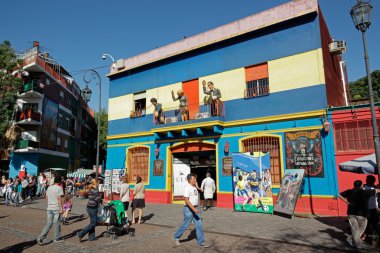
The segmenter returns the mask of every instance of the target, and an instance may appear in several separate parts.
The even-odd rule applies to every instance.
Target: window
[[[57,146],[60,146],[61,144],[61,137],[57,137]]]
[[[281,162],[280,153],[279,138],[275,137],[255,137],[248,139],[242,141],[243,145],[243,152],[270,152],[270,159],[271,167],[270,171],[272,176],[272,184],[281,184]]]
[[[60,125],[63,124],[63,115],[61,114],[59,114],[59,117],[58,121]]]
[[[23,106],[23,110],[27,110],[31,109],[33,111],[37,112],[38,110],[38,103],[24,103]]]
[[[134,94],[134,110],[132,111],[130,116],[131,118],[140,117],[145,115],[146,103],[146,91]]]
[[[61,100],[64,100],[64,92],[62,91],[60,91],[60,96]]]
[[[263,63],[251,66],[245,68],[245,72],[246,88],[244,94],[244,98],[252,98],[267,95],[270,93],[269,90],[269,82],[268,67],[267,63]]]
[[[135,180],[138,175],[142,178],[142,181],[148,181],[149,165],[149,148],[143,147],[135,147],[137,148],[132,148],[128,150],[127,157],[127,171],[129,176],[129,180],[131,181]]]
[[[65,139],[64,144],[64,148],[67,149],[68,147],[68,140]]]
[[[337,152],[352,151],[372,151],[374,148],[372,124],[370,119],[364,120],[350,122],[334,123],[335,139],[335,145]]]
[[[246,85],[245,98],[250,98],[267,95],[269,94],[269,82],[268,78],[262,78],[264,79],[260,79],[252,81],[246,82]]]

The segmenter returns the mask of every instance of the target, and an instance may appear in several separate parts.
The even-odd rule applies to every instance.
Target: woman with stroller
[[[139,176],[138,175],[134,190],[133,191],[133,196],[134,196],[131,207],[132,207],[132,224],[135,224],[135,209],[138,208],[139,208],[139,213],[138,224],[141,224],[142,216],[143,212],[143,208],[145,208],[145,188],[141,181],[142,181],[142,178]]]
[[[87,234],[89,234],[88,239],[88,241],[92,241],[96,240],[95,233],[95,229],[97,222],[97,210],[101,202],[101,197],[100,193],[98,189],[98,180],[96,179],[92,179],[90,184],[89,187],[88,197],[87,212],[90,218],[90,224],[82,230],[77,234],[80,242],[82,242],[82,238]]]

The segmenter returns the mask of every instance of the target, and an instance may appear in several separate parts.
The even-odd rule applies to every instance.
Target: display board
[[[104,183],[104,193],[106,197],[110,197],[111,196],[111,192],[116,193],[120,193],[121,184],[122,180],[121,180],[124,175],[125,171],[124,169],[114,169],[110,170],[106,170],[104,176],[105,176]]]
[[[173,164],[173,200],[175,201],[180,200],[184,200],[183,193],[184,195],[184,190],[188,183],[187,179],[187,175],[190,174],[190,166],[188,163],[184,163],[183,161],[176,159]]]
[[[292,169],[286,171],[282,179],[281,184],[274,209],[274,212],[291,216],[293,215],[296,204],[298,197],[299,192],[301,188],[305,170],[301,169]]]
[[[233,175],[234,197],[234,209],[237,211],[242,211],[264,213],[273,213],[273,206],[272,181],[270,169],[270,153],[255,152],[251,154],[235,153],[232,154]]]

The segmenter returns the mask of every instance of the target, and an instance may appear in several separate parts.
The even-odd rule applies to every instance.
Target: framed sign
[[[286,161],[287,169],[301,169],[305,170],[305,174],[310,177],[324,177],[324,171],[322,149],[322,144],[320,130],[309,130],[303,131],[289,132],[285,133],[286,149]]]
[[[153,176],[163,176],[163,172],[164,162],[162,159],[158,159],[154,161],[153,172]]]
[[[222,172],[223,176],[227,176],[232,175],[232,168],[233,170],[232,161],[232,157],[230,156],[226,157],[225,156],[222,160],[223,165],[222,168]]]

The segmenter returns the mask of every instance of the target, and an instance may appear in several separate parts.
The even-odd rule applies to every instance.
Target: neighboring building
[[[371,112],[368,104],[363,104],[361,105],[354,105],[345,107],[329,108],[328,113],[331,117],[333,125],[335,144],[335,152],[336,168],[339,168],[339,164],[375,153],[374,149],[373,130]],[[339,192],[352,188],[355,180],[361,180],[365,183],[367,174],[354,174],[350,172],[341,171],[337,169]],[[339,201],[338,205],[339,215],[345,216],[347,212],[347,206],[343,201]],[[378,127],[380,126],[380,116],[377,103],[375,111]]]
[[[146,198],[147,202],[178,203],[183,199],[177,184],[189,172],[197,173],[200,182],[208,170],[217,183],[216,199],[218,207],[233,207],[233,192],[230,157],[232,152],[270,152],[273,188],[276,195],[285,170],[296,168],[306,168],[306,174],[301,198],[295,211],[337,215],[337,195],[338,191],[332,134],[322,130],[328,106],[346,106],[345,86],[342,81],[342,70],[339,55],[330,52],[329,45],[332,40],[316,0],[301,0],[290,2],[271,9],[128,59],[117,61],[115,70],[109,74],[110,84],[107,169],[125,168],[131,180],[140,174],[146,186]],[[202,87],[203,80],[212,81],[222,94],[218,116],[213,116]],[[189,121],[181,122],[178,111],[179,101],[172,102],[171,91],[183,90],[188,99]],[[165,124],[158,124],[153,118],[153,107],[149,102],[153,96],[162,104]],[[300,155],[303,148],[308,148],[306,157]]]
[[[34,42],[33,47],[17,57],[23,60],[23,67],[18,76],[24,80],[23,88],[19,93],[17,103],[17,110],[15,114],[14,126],[19,135],[10,158],[10,169],[9,176],[13,177],[19,174],[21,167],[25,168],[27,173],[35,175],[48,168],[62,168],[72,170],[81,167],[92,167],[95,155],[96,125],[94,119],[94,112],[82,99],[79,86],[68,72],[46,53],[41,51],[38,42]]]

